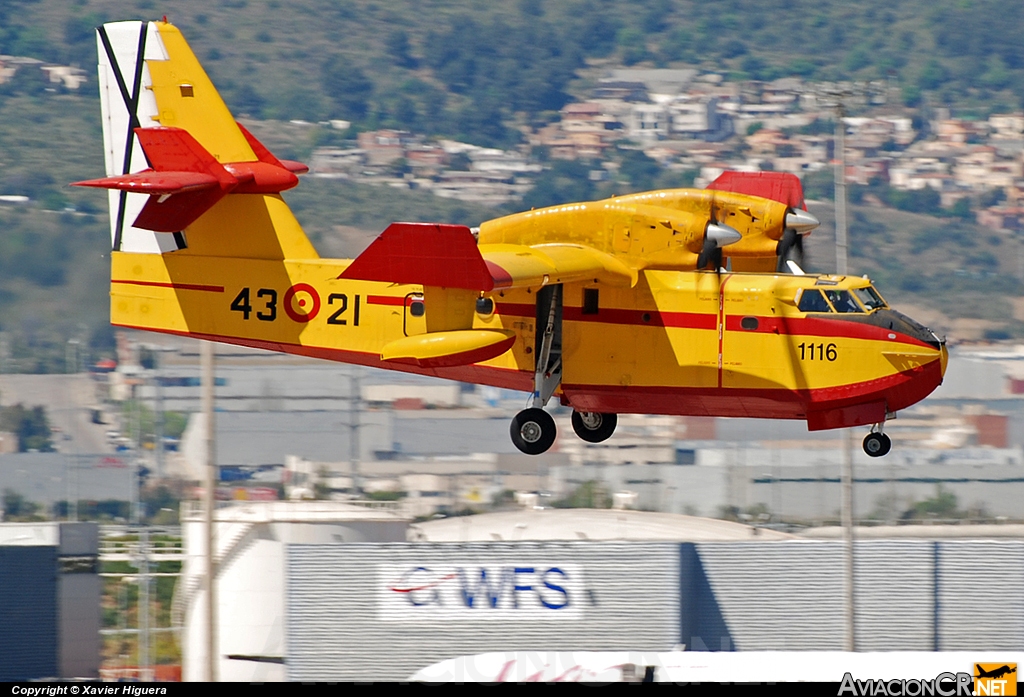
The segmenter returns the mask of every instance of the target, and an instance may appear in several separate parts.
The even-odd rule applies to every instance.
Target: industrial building
[[[642,512],[529,510],[410,525],[392,512],[331,503],[250,503],[217,509],[218,663],[221,679],[240,681],[401,681],[426,666],[448,658],[491,651],[693,651],[842,650],[844,641],[843,542],[806,539],[732,523]],[[856,643],[860,651],[1013,650],[1024,641],[1024,541],[979,539],[871,539],[856,545]],[[184,679],[201,679],[206,656],[203,641],[199,515],[184,519],[187,563],[181,586],[190,597],[184,603]]]
[[[93,523],[0,523],[0,675],[0,681],[13,681],[64,678],[98,679],[100,663],[100,608],[101,580],[98,574],[98,526]]]

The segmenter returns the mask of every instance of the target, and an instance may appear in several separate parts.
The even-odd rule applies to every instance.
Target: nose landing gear
[[[881,431],[883,424],[878,424],[872,427],[872,432],[867,435],[863,441],[863,448],[865,453],[871,457],[881,457],[887,454],[891,448],[891,440],[886,434]]]

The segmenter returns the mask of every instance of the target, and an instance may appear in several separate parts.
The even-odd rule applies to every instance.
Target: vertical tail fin
[[[149,166],[135,133],[135,129],[159,126],[158,111],[148,63],[169,60],[154,22],[127,21],[107,24],[98,28],[99,87],[101,102],[106,174],[110,177],[143,171]],[[146,203],[147,195],[112,189],[108,195],[113,250],[158,253],[184,248],[184,239],[180,234],[172,236],[158,235],[151,231],[134,227],[133,223]]]
[[[106,24],[98,29],[99,77],[107,178],[80,183],[109,189],[112,245],[115,251],[159,254],[178,251],[188,254],[272,259],[314,258],[318,256],[278,193],[299,183],[295,175],[306,170],[303,164],[278,160],[235,120],[178,29],[169,23],[128,21]]]

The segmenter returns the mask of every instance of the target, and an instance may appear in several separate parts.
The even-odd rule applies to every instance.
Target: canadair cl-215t
[[[922,325],[891,309],[866,277],[805,274],[787,258],[818,221],[805,210],[799,179],[791,175],[726,173],[706,190],[663,190],[533,210],[485,222],[479,228],[433,223],[393,223],[354,260],[320,258],[281,196],[307,168],[299,163],[279,160],[232,116],[178,29],[166,21],[109,23],[97,29],[106,177],[78,184],[109,189],[112,235],[111,322],[117,325],[530,392],[530,406],[512,419],[511,438],[521,451],[539,455],[554,443],[557,427],[543,408],[553,396],[572,409],[572,427],[583,440],[599,443],[612,435],[619,413],[804,419],[811,430],[871,425],[863,447],[872,457],[887,453],[891,443],[882,429],[887,417],[922,400],[941,383],[947,360],[946,343]]]

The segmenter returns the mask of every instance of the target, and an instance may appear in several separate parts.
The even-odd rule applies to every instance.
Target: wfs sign
[[[465,620],[495,619],[528,621],[574,619],[582,618],[584,590],[582,569],[576,564],[554,564],[492,565],[466,564],[462,565],[380,565],[379,570],[379,616],[383,621],[410,622],[441,620]]]

